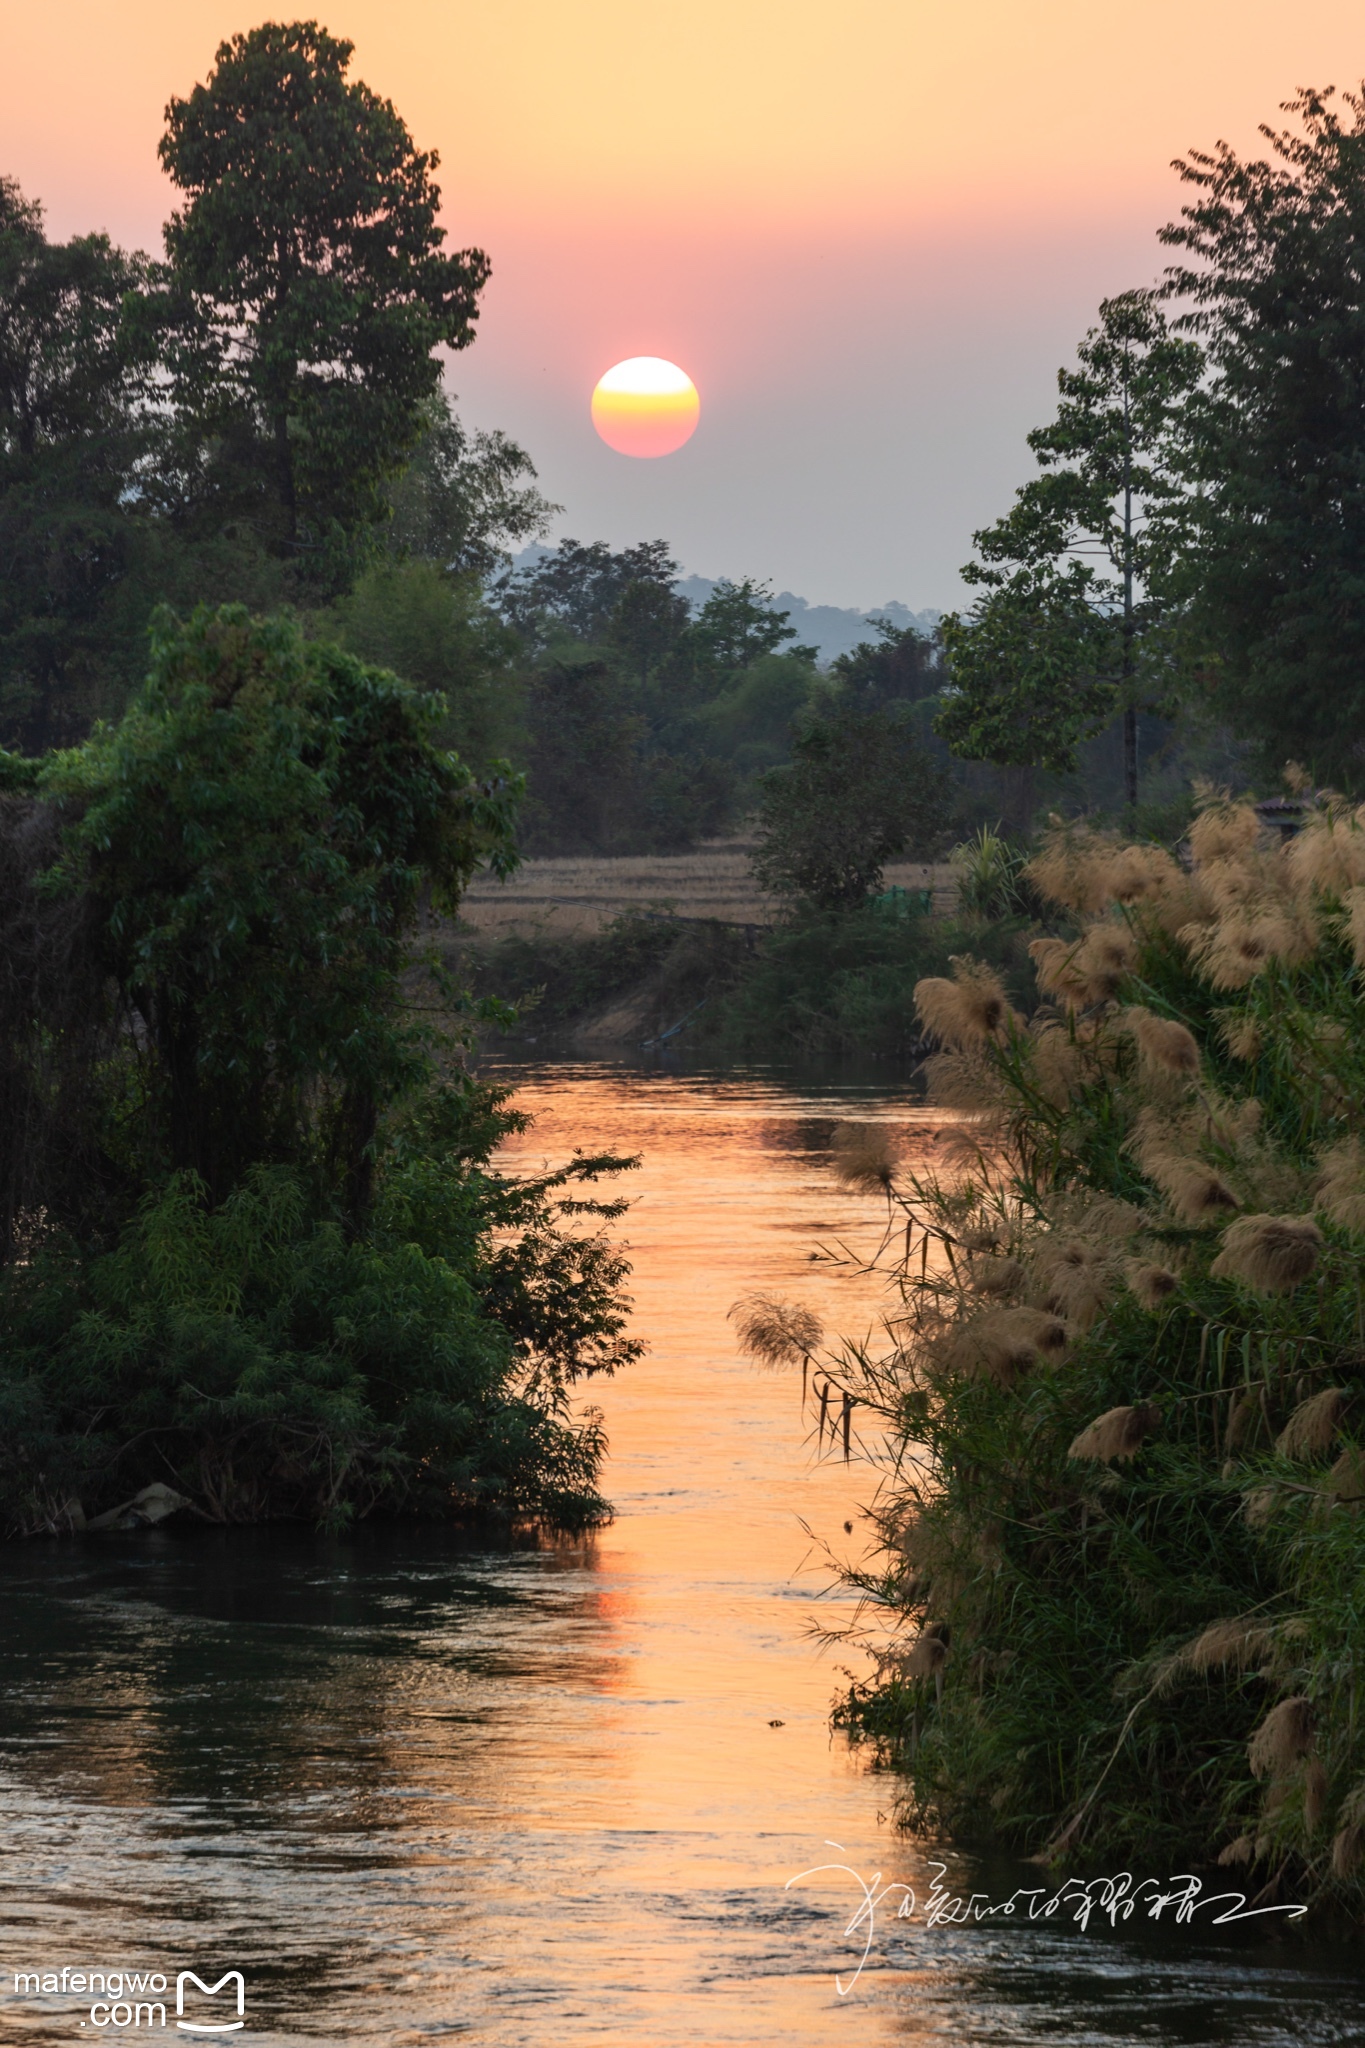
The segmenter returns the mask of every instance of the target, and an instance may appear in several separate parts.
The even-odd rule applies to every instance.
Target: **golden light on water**
[[[690,439],[699,421],[700,399],[692,380],[676,365],[659,357],[641,356],[624,360],[607,371],[598,382],[593,393],[591,411],[594,428],[605,443],[619,453],[640,458],[658,457],[674,452]]]

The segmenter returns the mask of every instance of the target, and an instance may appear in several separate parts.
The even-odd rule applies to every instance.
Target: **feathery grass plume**
[[[1097,1418],[1072,1441],[1067,1454],[1070,1458],[1110,1463],[1131,1458],[1139,1451],[1146,1437],[1160,1420],[1160,1411],[1153,1403],[1112,1408]]]
[[[1002,1219],[979,1214],[966,1220],[956,1232],[957,1241],[968,1253],[982,1253],[996,1250],[1007,1241],[1007,1232]]]
[[[1225,1439],[1230,1449],[1237,1449],[1251,1432],[1262,1413],[1260,1398],[1248,1389],[1237,1395],[1230,1406]]]
[[[1178,1075],[1190,1076],[1198,1073],[1200,1066],[1200,1050],[1197,1042],[1186,1026],[1174,1020],[1160,1017],[1142,1006],[1131,1006],[1123,1012],[1123,1024],[1136,1041],[1142,1065],[1146,1068]]]
[[[741,1351],[769,1365],[799,1363],[813,1355],[823,1336],[822,1323],[813,1312],[799,1304],[787,1302],[761,1294],[752,1294],[736,1302],[728,1312],[729,1318],[735,1322]]]
[[[933,1675],[942,1669],[947,1660],[948,1644],[937,1634],[926,1630],[899,1657],[900,1668],[907,1678],[920,1678]]]
[[[898,1160],[890,1130],[883,1124],[845,1122],[836,1127],[833,1137],[834,1168],[839,1179],[850,1185],[889,1191],[893,1184]]]
[[[1239,914],[1253,916],[1272,909],[1283,911],[1293,908],[1296,902],[1282,854],[1263,849],[1233,857],[1215,859],[1194,871],[1212,917],[1194,921],[1202,923]]]
[[[1080,1238],[1064,1237],[1045,1241],[1035,1263],[1042,1290],[1041,1306],[1064,1318],[1079,1331],[1089,1330],[1112,1296],[1115,1284],[1114,1260]]]
[[[1040,1095],[1055,1109],[1066,1109],[1082,1079],[1085,1060],[1083,1051],[1070,1031],[1054,1022],[1049,1021],[1036,1027],[1031,1034],[1030,1048],[1034,1081]]]
[[[1007,1389],[1037,1365],[1042,1357],[1057,1357],[1066,1349],[1067,1331],[1060,1319],[1032,1307],[995,1310],[955,1326],[940,1352],[948,1371],[964,1379],[985,1379]]]
[[[1283,1777],[1311,1745],[1314,1727],[1314,1714],[1311,1702],[1305,1695],[1295,1695],[1277,1702],[1253,1734],[1248,1745],[1248,1762],[1253,1776],[1258,1779]]]
[[[1002,983],[991,968],[960,955],[952,960],[953,978],[932,977],[921,980],[914,989],[915,1008],[927,1031],[947,1047],[960,1050],[1003,1038],[1013,1015]]]
[[[1217,1621],[1204,1630],[1182,1654],[1186,1669],[1201,1674],[1216,1669],[1231,1669],[1240,1672],[1264,1658],[1273,1646],[1273,1632],[1270,1626],[1243,1618]]]
[[[1273,1646],[1273,1632],[1268,1625],[1241,1618],[1213,1622],[1197,1637],[1165,1658],[1154,1670],[1154,1690],[1167,1697],[1182,1678],[1192,1675],[1205,1675],[1214,1670],[1231,1670],[1239,1673],[1266,1656]]]
[[[1237,1197],[1221,1174],[1202,1160],[1166,1150],[1148,1147],[1138,1154],[1144,1170],[1166,1196],[1173,1213],[1179,1221],[1193,1225],[1209,1223],[1239,1206]]]
[[[1118,1240],[1129,1238],[1147,1225],[1150,1219],[1144,1210],[1129,1201],[1086,1187],[1081,1193],[1054,1199],[1052,1210],[1054,1226],[1068,1229],[1108,1252]]]
[[[1300,966],[1316,952],[1316,937],[1302,921],[1280,911],[1267,911],[1254,916],[1237,912],[1208,927],[1185,927],[1178,936],[1211,985],[1217,989],[1231,991],[1245,987],[1270,965]]]
[[[1305,1763],[1303,1775],[1303,1813],[1304,1825],[1310,1834],[1316,1832],[1324,1815],[1327,1801],[1328,1785],[1327,1772],[1321,1760],[1315,1756],[1310,1756]]]
[[[1348,1396],[1342,1389],[1329,1387],[1299,1404],[1276,1440],[1275,1448],[1278,1453],[1289,1458],[1306,1458],[1320,1455],[1328,1449],[1335,1435],[1348,1402]]]
[[[1209,1268],[1211,1277],[1238,1280],[1259,1294],[1274,1294],[1288,1291],[1302,1283],[1315,1270],[1323,1243],[1322,1231],[1310,1216],[1251,1215],[1238,1218],[1223,1234],[1221,1250]]]
[[[1026,1276],[1024,1266],[1014,1258],[994,1256],[976,1256],[968,1259],[966,1269],[967,1285],[977,1294],[992,1296],[1004,1296],[1016,1292],[1022,1285]]]
[[[1344,897],[1351,888],[1365,884],[1365,832],[1362,828],[1362,812],[1344,815],[1324,811],[1308,819],[1286,848],[1285,861],[1296,884],[1302,889]]]
[[[1219,860],[1235,859],[1255,849],[1262,832],[1261,822],[1252,804],[1223,801],[1209,803],[1193,821],[1189,829],[1188,838],[1194,860],[1202,867]]]
[[[1216,1858],[1217,1865],[1221,1867],[1235,1867],[1249,1864],[1255,1859],[1255,1839],[1249,1834],[1243,1834],[1225,1847]]]
[[[1166,1306],[1180,1284],[1178,1275],[1156,1262],[1136,1259],[1126,1262],[1125,1273],[1129,1288],[1142,1307],[1150,1312],[1155,1312]]]
[[[1365,886],[1350,889],[1343,898],[1343,905],[1347,913],[1346,934],[1357,966],[1365,969]]]
[[[1025,869],[1025,876],[1047,900],[1081,913],[1096,913],[1114,900],[1114,866],[1117,849],[1112,839],[1104,838],[1083,828],[1054,830],[1045,835],[1041,849]]]
[[[1341,1828],[1334,1838],[1331,1859],[1331,1872],[1337,1879],[1346,1880],[1354,1876],[1365,1857],[1365,1823],[1354,1821]]]
[[[1000,1107],[1004,1092],[998,1075],[980,1058],[966,1052],[943,1052],[932,1055],[924,1061],[922,1071],[925,1077],[928,1099],[936,1105],[981,1114]],[[940,1144],[949,1142],[952,1133],[944,1133],[940,1135]]]
[[[1220,1014],[1219,1035],[1232,1058],[1249,1063],[1257,1058],[1262,1048],[1263,1036],[1259,1021],[1247,1013],[1227,1011]]]
[[[1332,1501],[1358,1511],[1365,1506],[1365,1451],[1353,1447],[1344,1451],[1330,1468],[1326,1480],[1328,1495]]]
[[[1259,1529],[1266,1528],[1272,1520],[1280,1499],[1280,1490],[1271,1483],[1251,1489],[1244,1498],[1243,1518],[1248,1527]]]
[[[1086,1006],[1112,999],[1133,967],[1137,952],[1137,939],[1125,924],[1105,920],[1091,926],[1085,934],[1075,955],[1074,971],[1083,983]]]
[[[1034,965],[1036,981],[1041,992],[1054,997],[1072,1008],[1082,1006],[1088,999],[1086,977],[1076,964],[1081,941],[1052,937],[1043,937],[1030,942],[1028,950]]]
[[[1359,1138],[1351,1138],[1324,1153],[1319,1161],[1318,1198],[1317,1205],[1330,1220],[1349,1231],[1365,1231],[1365,1150]]]
[[[1167,850],[1155,845],[1128,845],[1116,849],[1109,866],[1108,883],[1112,900],[1121,904],[1139,904],[1159,899],[1182,886],[1185,879],[1177,863]]]

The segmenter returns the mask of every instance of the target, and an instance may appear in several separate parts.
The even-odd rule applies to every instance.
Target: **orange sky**
[[[896,595],[913,605],[951,603],[972,527],[995,515],[1029,465],[1021,436],[1050,409],[1052,378],[1104,293],[1151,278],[1161,262],[1152,232],[1180,203],[1168,159],[1224,135],[1244,146],[1298,84],[1357,81],[1365,72],[1365,19],[1339,0],[1146,0],[1142,9],[1103,10],[1071,0],[663,0],[318,0],[319,18],[356,42],[355,72],[395,101],[420,145],[438,147],[452,235],[487,246],[495,264],[480,341],[452,371],[469,416],[522,437],[574,533],[620,543],[660,532],[701,573],[761,573],[816,600],[868,605]],[[206,75],[218,39],[263,17],[219,0],[3,1],[0,165],[46,203],[55,233],[102,225],[122,240],[153,247],[168,203],[154,155],[165,99]],[[642,465],[601,448],[587,418],[592,384],[609,363],[637,353],[678,360],[702,390],[703,427],[679,455]]]

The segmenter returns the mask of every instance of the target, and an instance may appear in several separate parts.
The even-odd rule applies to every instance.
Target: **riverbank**
[[[856,1058],[906,1063],[922,1051],[912,1008],[913,985],[925,974],[943,973],[954,951],[984,946],[1024,1002],[1033,999],[1025,918],[965,922],[957,910],[958,876],[950,864],[901,863],[887,869],[882,896],[839,912],[785,909],[755,890],[746,861],[731,841],[675,861],[535,862],[515,879],[504,899],[488,883],[444,939],[445,966],[457,981],[518,1011],[509,1046],[600,1057],[669,1047],[712,1060]],[[676,894],[644,895],[667,884]]]
[[[486,941],[513,935],[538,942],[600,931],[626,915],[649,913],[755,928],[769,928],[780,916],[779,906],[757,888],[750,865],[751,841],[739,837],[704,842],[688,854],[591,858],[549,858],[526,860],[506,882],[487,875],[475,878],[462,898],[460,924]],[[955,900],[954,875],[949,863],[893,862],[885,869],[887,888],[932,889],[935,909],[946,914]]]

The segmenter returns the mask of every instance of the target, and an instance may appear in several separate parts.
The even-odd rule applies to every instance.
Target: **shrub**
[[[516,785],[498,771],[482,782],[432,738],[443,705],[330,646],[305,643],[295,625],[228,609],[157,622],[151,674],[120,725],[47,762],[0,800],[7,975],[0,985],[0,1350],[0,1520],[12,1533],[76,1525],[145,1485],[171,1477],[202,1515],[229,1520],[307,1513],[334,1522],[378,1506],[595,1514],[600,1432],[567,1421],[570,1383],[632,1357],[619,1289],[627,1267],[600,1234],[582,1234],[567,1219],[617,1210],[563,1190],[626,1163],[593,1159],[522,1185],[502,1180],[488,1165],[499,1137],[519,1121],[463,1074],[460,1005],[418,943],[423,902],[452,907],[476,868],[511,866]]]
[[[943,1047],[930,1066],[932,1096],[960,1113],[961,1166],[939,1179],[892,1178],[905,1252],[887,1354],[845,1348],[836,1376],[890,1426],[894,1464],[877,1503],[882,1558],[858,1576],[880,1644],[878,1678],[849,1692],[838,1718],[881,1744],[907,1775],[910,1818],[1058,1857],[1076,1851],[1244,1866],[1276,1896],[1346,1894],[1358,1910],[1365,1815],[1365,1731],[1356,1695],[1365,1581],[1365,1342],[1359,1281],[1365,1226],[1365,1039],[1358,1028],[1365,949],[1365,814],[1326,804],[1288,845],[1272,844],[1251,808],[1216,802],[1194,821],[1188,871],[1161,848],[1057,833],[1030,867],[1031,884],[1071,914],[1070,932],[1033,944],[1044,1004],[1025,1026],[986,967],[963,961],[919,994]]]

